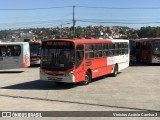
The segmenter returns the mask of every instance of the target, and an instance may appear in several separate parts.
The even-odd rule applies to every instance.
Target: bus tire
[[[112,77],[116,77],[118,73],[118,66],[119,65],[115,64],[114,69],[114,71],[111,75]]]
[[[89,71],[87,71],[85,75],[85,80],[80,83],[83,85],[88,85],[91,81],[91,75]]]

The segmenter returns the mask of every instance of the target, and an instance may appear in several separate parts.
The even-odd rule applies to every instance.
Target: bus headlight
[[[71,72],[64,75],[67,77],[68,77],[74,74],[72,73],[74,72]]]
[[[70,76],[70,74],[65,74],[65,78],[66,77]]]

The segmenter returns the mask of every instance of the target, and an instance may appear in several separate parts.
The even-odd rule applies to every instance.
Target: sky
[[[73,6],[75,6],[75,16],[76,26],[86,26],[93,25],[97,26],[101,25],[108,26],[125,26],[138,29],[141,27],[152,26],[160,26],[160,0],[0,0],[0,30],[7,29],[27,28],[48,27],[61,27],[72,26],[73,12]]]

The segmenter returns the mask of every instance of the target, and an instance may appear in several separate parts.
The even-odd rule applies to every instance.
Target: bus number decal
[[[25,54],[25,63],[28,63],[29,62],[29,58],[28,54]]]

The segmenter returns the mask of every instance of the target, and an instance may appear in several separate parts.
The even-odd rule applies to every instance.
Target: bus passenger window
[[[6,51],[2,51],[2,56],[5,57],[6,55]]]
[[[107,51],[103,51],[102,56],[105,57],[107,56]]]
[[[94,58],[94,46],[92,45],[87,45],[86,48],[86,59],[90,59]]]
[[[98,58],[102,57],[102,44],[95,44],[95,50],[94,48],[95,58]]]
[[[157,54],[159,54],[159,52],[158,48],[155,48],[155,49],[154,53]]]
[[[76,52],[77,56],[77,60],[80,61],[84,60],[83,59],[83,53],[84,55],[83,51],[78,51]]]
[[[11,49],[12,48],[7,48],[7,54],[8,56],[12,56]]]
[[[108,52],[108,56],[113,56],[113,54],[112,50],[109,50]]]
[[[6,49],[7,53],[7,56],[20,56],[21,48],[19,45],[10,45],[8,46],[7,47],[7,51]]]
[[[104,57],[108,56],[108,44],[103,44],[102,47],[103,45],[102,53],[102,57]]]
[[[15,46],[14,47],[14,56],[20,56],[21,51],[21,47],[17,45]]]
[[[6,48],[5,46],[0,46],[0,56],[5,57],[7,55]]]
[[[114,49],[113,51],[114,46],[111,42],[109,45],[108,56],[113,56],[113,55]]]

